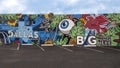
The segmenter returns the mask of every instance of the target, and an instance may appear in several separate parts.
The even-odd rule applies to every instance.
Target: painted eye
[[[69,32],[72,28],[74,26],[74,22],[72,20],[68,19],[63,19],[59,24],[59,28],[61,32],[65,34],[69,34]]]
[[[60,25],[61,28],[65,29],[69,26],[69,22],[66,20],[64,20]]]

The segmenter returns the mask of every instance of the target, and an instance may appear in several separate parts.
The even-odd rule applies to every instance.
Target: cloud
[[[69,6],[72,5],[78,4],[76,3],[80,0],[60,0],[61,2]]]
[[[120,0],[114,0],[114,4],[112,0],[88,0],[90,1],[82,0],[51,0],[53,1],[49,0],[45,0],[47,1],[41,0],[29,0],[31,1],[27,0],[0,0],[0,13],[21,13],[32,14],[47,13],[52,12],[56,14],[75,14],[90,13],[113,13],[113,12],[115,13],[120,12]]]
[[[0,3],[0,13],[20,13],[24,11],[25,9],[26,11],[26,6],[22,5],[25,3],[21,0],[22,1],[18,0],[2,0]]]
[[[65,7],[67,6],[63,7],[63,9],[61,11],[66,14],[81,14],[85,13],[83,14],[89,13],[93,13],[97,14],[104,13],[120,13],[120,6],[119,2],[120,2],[119,0],[114,0],[114,4],[113,1],[109,0],[91,0],[86,2],[85,0],[80,0],[76,3],[75,4],[74,6],[72,5]]]

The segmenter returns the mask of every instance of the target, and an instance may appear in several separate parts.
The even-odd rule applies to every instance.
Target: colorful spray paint
[[[90,46],[120,46],[118,43],[120,43],[120,42],[115,42],[114,40],[118,38],[119,36],[116,35],[116,33],[120,32],[120,24],[119,20],[120,14],[82,14],[73,14],[59,15],[51,13],[49,14],[0,14],[0,42],[5,44],[9,44],[14,45],[11,43],[17,44],[17,43],[29,45],[30,44],[38,44],[54,45],[58,46],[59,45],[71,45]]]

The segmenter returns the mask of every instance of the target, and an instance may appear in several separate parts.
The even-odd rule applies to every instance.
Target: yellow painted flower
[[[49,14],[44,14],[45,18],[49,18]]]
[[[17,17],[20,18],[22,17],[22,14],[16,14]]]
[[[72,38],[71,40],[70,38],[69,44],[77,44],[77,40]]]
[[[45,41],[45,44],[53,44],[53,41],[52,40],[49,40]]]
[[[80,18],[80,19],[84,25],[88,22],[83,18]]]
[[[15,26],[17,24],[17,20],[8,20],[7,24],[11,26]]]

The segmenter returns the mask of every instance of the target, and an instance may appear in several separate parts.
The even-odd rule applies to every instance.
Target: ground
[[[21,45],[20,50],[15,49],[18,47],[14,46],[0,46],[0,68],[120,68],[120,47],[86,47],[81,47],[77,46],[73,47],[63,47],[57,46],[49,47],[45,47],[29,46],[22,46]]]

